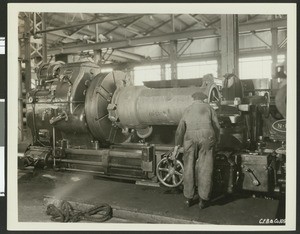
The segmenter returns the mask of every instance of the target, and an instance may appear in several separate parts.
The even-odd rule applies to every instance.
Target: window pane
[[[113,69],[111,68],[102,68],[101,71],[101,73],[108,73],[113,71]]]
[[[212,61],[194,62],[182,63],[178,63],[177,68],[178,66],[178,79],[183,79],[198,78],[202,77],[207,74],[211,74],[215,77],[217,77],[217,61],[215,60],[210,60]]]
[[[166,76],[166,80],[171,80],[171,68],[170,64],[166,64],[165,67]]]
[[[257,57],[243,58],[239,59],[239,69],[240,79],[255,79],[266,78],[271,79],[271,75],[272,63],[271,56],[260,56],[262,57]]]
[[[160,65],[154,65],[150,66],[143,66],[135,67],[134,70],[134,85],[143,85],[144,80],[145,81],[148,81],[161,80],[161,70]]]
[[[282,63],[285,62],[285,55],[283,54],[280,55],[279,54],[277,58],[278,62],[278,63]]]

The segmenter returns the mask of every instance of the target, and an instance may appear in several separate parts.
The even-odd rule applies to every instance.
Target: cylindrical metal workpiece
[[[121,128],[145,128],[152,125],[177,125],[179,122],[186,108],[192,104],[194,100],[192,96],[195,93],[200,92],[205,94],[210,98],[212,90],[217,91],[215,84],[211,83],[203,87],[173,88],[153,89],[142,86],[138,86],[124,87],[117,89],[113,97],[111,110],[109,110],[111,119],[112,121],[116,121]]]

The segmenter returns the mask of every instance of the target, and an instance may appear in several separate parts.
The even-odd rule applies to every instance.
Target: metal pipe
[[[94,166],[105,167],[102,162],[98,162],[88,161],[81,160],[65,159],[60,159],[56,161],[58,162],[69,163],[78,164]],[[126,165],[114,163],[109,163],[108,166],[109,167],[123,168],[130,169],[136,169],[141,170],[141,167],[136,166]]]
[[[139,149],[139,150],[143,148],[144,147],[148,146],[147,144],[141,143],[123,143],[119,144],[115,144],[110,147],[113,147],[114,150],[116,148],[121,149],[119,148],[126,149]]]
[[[65,26],[49,29],[42,30],[38,31],[36,31],[36,34],[44,33],[49,32],[61,30],[77,27],[84,26],[88,25],[99,24],[112,21],[120,20],[134,17],[135,15],[125,15],[127,16],[113,18],[104,20],[93,21],[89,22],[81,23]]]
[[[80,164],[86,165],[97,166],[102,166],[104,165],[100,162],[96,162],[88,161],[81,160],[65,159],[58,159],[57,162],[69,163]]]
[[[111,151],[109,152],[109,156],[116,157],[132,158],[136,159],[140,159],[142,155],[142,152],[138,152],[140,153],[136,152],[128,151],[127,152],[123,150],[124,151]]]
[[[72,149],[68,148],[70,149],[65,149],[66,154],[82,155],[99,156],[108,155],[112,157],[121,157],[137,159],[141,158],[142,154],[142,152],[134,151],[130,150],[132,151],[122,149],[118,150],[119,149],[106,149],[98,150],[80,149]]]

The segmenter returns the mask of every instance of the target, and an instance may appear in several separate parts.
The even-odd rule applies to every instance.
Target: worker
[[[219,139],[220,127],[215,111],[207,102],[207,96],[200,92],[192,94],[194,101],[189,107],[187,107],[180,121],[176,131],[175,140],[175,145],[183,146],[184,152],[183,160],[184,164],[184,186],[183,193],[186,199],[185,204],[189,207],[197,201],[197,194],[195,191],[197,182],[199,201],[199,208],[202,209],[208,206],[208,201],[209,201],[212,188],[213,165],[214,159],[213,154],[214,146]]]

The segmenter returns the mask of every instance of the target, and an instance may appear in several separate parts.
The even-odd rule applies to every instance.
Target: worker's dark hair
[[[197,92],[193,94],[192,93],[192,98],[195,100],[202,100],[203,101],[208,98],[207,95],[201,92]]]

